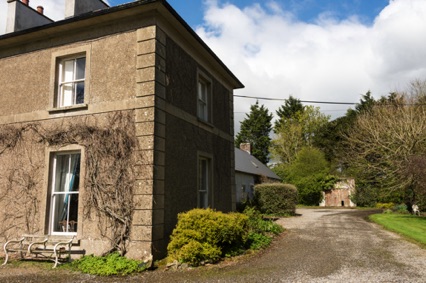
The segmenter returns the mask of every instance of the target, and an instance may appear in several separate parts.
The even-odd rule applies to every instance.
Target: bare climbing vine
[[[82,146],[85,154],[84,205],[84,217],[91,219],[95,218],[101,235],[109,240],[110,248],[105,254],[118,250],[123,256],[127,251],[127,245],[129,240],[134,208],[133,195],[135,176],[134,166],[141,158],[137,153],[137,142],[134,129],[133,112],[129,111],[123,111],[105,115],[80,117],[58,121],[43,126],[39,123],[34,123],[16,126],[6,126],[0,127],[0,157],[8,151],[22,151],[22,147],[18,148],[19,143],[27,144],[36,143],[60,148],[67,145],[76,144]],[[42,174],[37,166],[35,170],[28,172],[12,173],[9,183],[10,187],[16,187],[15,179],[21,179],[26,186],[21,186],[20,191],[24,192],[35,191],[28,188],[37,186],[41,183],[32,179]],[[20,178],[15,178],[18,173]],[[29,218],[27,223],[32,222]],[[30,212],[35,210],[29,208]]]

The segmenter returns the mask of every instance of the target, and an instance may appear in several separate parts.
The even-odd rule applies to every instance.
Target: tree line
[[[406,203],[409,209],[414,202],[424,209],[426,207],[426,82],[418,80],[411,83],[408,89],[404,91],[393,92],[376,100],[369,90],[352,109],[348,109],[345,115],[334,120],[330,120],[330,116],[321,113],[319,107],[303,105],[301,101],[291,96],[276,111],[277,118],[272,125],[273,116],[266,107],[258,102],[251,106],[250,111],[241,123],[241,129],[235,140],[236,147],[242,143],[251,143],[252,155],[267,165],[272,160],[272,169],[287,183],[292,183],[298,187],[300,202],[309,205],[318,205],[323,190],[330,189],[339,178],[347,177],[354,178],[356,182],[356,193],[352,200],[359,206],[372,206],[379,202]]]

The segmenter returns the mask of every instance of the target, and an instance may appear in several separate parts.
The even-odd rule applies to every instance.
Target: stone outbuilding
[[[328,207],[356,207],[356,204],[352,202],[351,197],[355,192],[355,180],[351,178],[342,179],[335,184],[332,189],[328,190],[322,192],[323,196],[323,199],[319,206]]]
[[[235,187],[233,109],[233,90],[244,86],[165,0],[143,0],[112,7],[99,0],[65,0],[65,19],[54,22],[46,16],[48,12],[41,7],[33,8],[28,1],[8,0],[8,12],[7,32],[0,39],[0,243],[27,233],[33,234],[74,235],[79,242],[74,248],[98,255],[116,249],[124,249],[129,257],[139,259],[153,255],[155,259],[165,256],[169,237],[177,221],[177,214],[197,207],[209,207],[226,212],[235,210]]]

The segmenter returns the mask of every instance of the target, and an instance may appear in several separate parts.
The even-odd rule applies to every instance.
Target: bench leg
[[[56,268],[59,262],[59,258],[60,254],[59,255],[55,249],[54,252],[55,263],[53,267],[54,268]]]
[[[53,267],[54,268],[56,268],[58,264],[58,258],[59,257],[55,256],[55,263]]]
[[[3,264],[1,265],[6,265],[8,260],[9,255],[8,254],[6,251],[5,256],[5,260]]]
[[[7,244],[4,244],[3,248],[5,255],[5,260],[3,264],[1,265],[6,265],[8,260],[9,254],[8,256],[7,247],[6,249]]]

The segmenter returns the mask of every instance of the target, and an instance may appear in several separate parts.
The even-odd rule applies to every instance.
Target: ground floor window
[[[50,233],[55,234],[67,233],[68,234],[74,234],[77,232],[78,210],[79,187],[80,177],[80,153],[55,153],[52,160],[52,164],[50,213]]]

